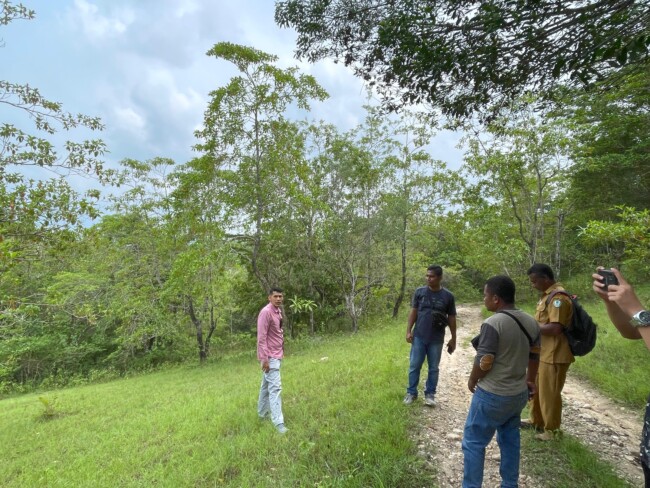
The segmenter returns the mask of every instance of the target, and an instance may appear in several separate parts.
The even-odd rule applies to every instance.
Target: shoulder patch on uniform
[[[561,307],[562,301],[561,300],[556,298],[553,302],[554,307],[559,308]]]

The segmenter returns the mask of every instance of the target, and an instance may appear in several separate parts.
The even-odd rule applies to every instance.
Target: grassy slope
[[[296,346],[283,364],[284,407],[289,433],[284,437],[277,434],[270,423],[258,420],[255,408],[261,372],[254,357],[226,360],[199,368],[182,368],[120,381],[57,391],[41,395],[53,405],[54,417],[48,420],[43,418],[44,406],[35,394],[0,401],[0,443],[3,461],[0,465],[0,487],[49,486],[171,486],[412,486],[430,484],[431,474],[422,469],[406,433],[410,420],[401,403],[408,349],[402,338],[402,328],[395,323],[379,331]]]
[[[369,332],[292,345],[283,367],[285,414],[290,433],[283,437],[276,434],[269,422],[258,421],[255,409],[260,377],[259,368],[253,356],[232,358],[202,367],[186,367],[129,379],[41,394],[53,407],[54,418],[44,419],[45,407],[34,394],[0,401],[0,487],[151,486],[353,486],[431,486],[432,474],[424,469],[405,433],[416,420],[413,410],[404,409],[401,403],[409,348],[403,341],[403,320]],[[639,409],[650,381],[650,370],[642,368],[648,353],[641,343],[620,339],[595,306],[586,305],[601,326],[598,349],[571,367],[610,394],[626,400]],[[571,439],[549,446],[541,446],[524,434],[524,459],[541,479],[552,479],[553,486],[571,486],[576,479],[584,486],[624,486],[584,448]],[[621,380],[619,370],[623,370],[636,380]]]

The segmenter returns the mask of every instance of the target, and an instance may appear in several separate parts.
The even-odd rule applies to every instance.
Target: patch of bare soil
[[[413,432],[419,455],[436,468],[438,473],[437,482],[438,487],[458,487],[462,485],[463,469],[463,457],[461,447],[463,429],[471,398],[467,383],[474,355],[469,339],[478,333],[482,320],[479,305],[465,305],[457,307],[458,318],[457,349],[451,356],[444,352],[440,367],[440,376],[435,409],[424,406],[420,396],[412,408],[422,409],[423,421],[419,430]],[[627,480],[635,486],[643,486],[643,476],[641,468],[637,461],[642,420],[638,414],[618,405],[594,390],[588,385],[571,376],[570,370],[563,394],[563,431],[577,438],[615,468],[619,476]],[[487,448],[484,475],[484,487],[500,487],[499,465],[500,453],[495,438]],[[527,474],[525,463],[521,464],[519,486],[523,488],[535,488],[545,486],[542,482]],[[426,374],[426,367],[421,373]]]

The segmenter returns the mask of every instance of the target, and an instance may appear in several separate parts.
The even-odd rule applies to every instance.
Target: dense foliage
[[[529,90],[539,93],[546,93],[560,81],[587,87],[626,64],[647,66],[650,41],[650,3],[646,0],[509,1],[425,0],[283,0],[276,3],[276,20],[280,25],[294,28],[298,33],[297,54],[312,61],[328,57],[343,62],[382,93],[389,109],[423,102],[441,110],[448,116],[464,118],[477,113],[490,114],[498,111]]]

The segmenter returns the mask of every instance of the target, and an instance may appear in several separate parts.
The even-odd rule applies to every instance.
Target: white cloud
[[[175,17],[180,18],[187,16],[189,14],[193,14],[199,10],[199,4],[194,0],[176,0],[174,12]]]
[[[70,12],[70,20],[75,24],[79,23],[83,31],[87,38],[94,42],[102,41],[121,36],[126,32],[129,25],[134,22],[135,16],[133,11],[127,8],[121,9],[115,12],[110,16],[105,16],[99,13],[99,9],[96,5],[86,0],[75,0],[73,9]]]
[[[322,119],[346,131],[361,123],[365,115],[362,107],[367,101],[365,84],[344,66],[327,59],[313,64],[293,58],[296,34],[293,30],[279,28],[274,21],[274,2],[266,0],[87,0],[30,0],[38,14],[35,22],[22,24],[10,38],[17,54],[3,65],[9,79],[27,79],[75,112],[101,116],[107,128],[101,135],[109,146],[111,160],[126,158],[146,159],[164,155],[183,163],[197,154],[190,149],[197,141],[192,133],[201,126],[210,91],[225,85],[238,72],[230,62],[205,56],[206,51],[216,43],[225,41],[252,47],[278,56],[280,67],[298,66],[302,73],[311,74],[332,95],[326,102],[312,102],[312,112],[291,114],[297,118]],[[442,135],[434,156],[450,160],[458,159],[454,137]],[[52,77],[51,72],[66,72],[67,77]],[[24,32],[25,41],[21,43],[16,37]]]
[[[182,78],[167,69],[157,67],[149,66],[145,71],[143,78],[137,89],[138,95],[143,101],[146,100],[151,107],[168,114],[171,117],[179,116],[181,112],[190,112],[194,113],[203,109],[206,102],[191,86],[185,84],[185,89],[179,88],[178,84],[183,83]]]
[[[116,107],[114,110],[115,120],[125,132],[129,132],[137,136],[141,139],[144,139],[146,126],[146,119],[141,115],[132,107]]]

